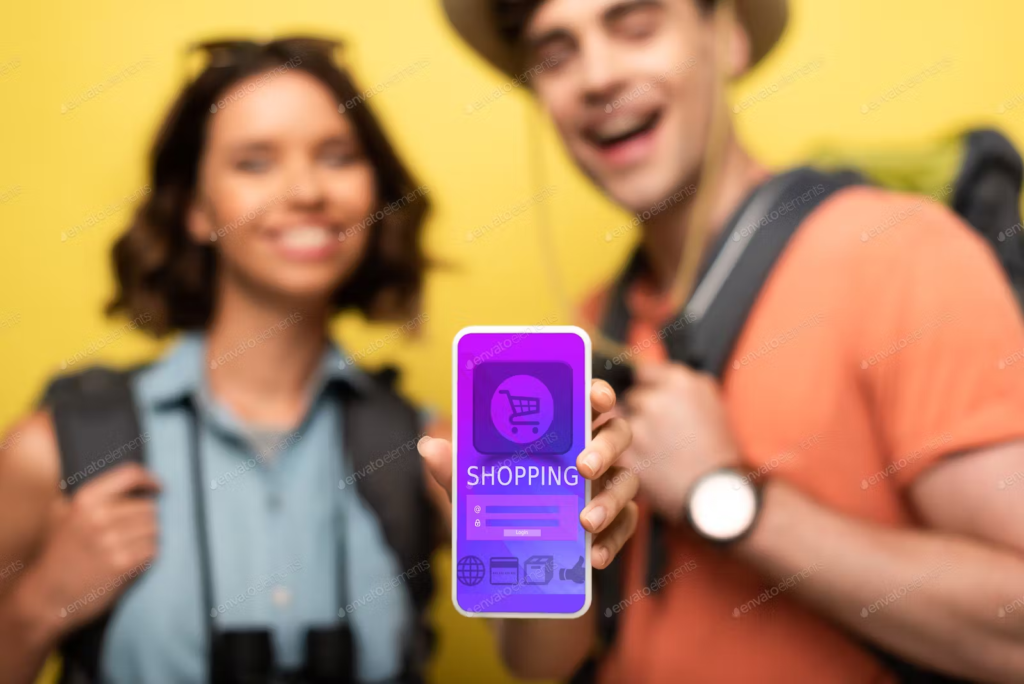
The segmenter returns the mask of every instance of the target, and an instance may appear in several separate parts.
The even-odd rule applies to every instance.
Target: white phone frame
[[[534,613],[520,612],[508,613],[467,611],[458,604],[457,564],[458,560],[458,433],[458,348],[460,340],[466,335],[480,333],[527,333],[532,334],[569,333],[578,335],[584,343],[586,357],[585,364],[585,411],[588,427],[585,431],[584,451],[590,444],[592,437],[590,392],[592,380],[592,342],[586,331],[577,326],[467,326],[457,333],[452,344],[452,512],[451,518],[452,540],[452,579],[451,596],[454,607],[461,614],[467,617],[537,619],[535,618],[572,619],[580,617],[588,611],[592,602],[592,572],[591,557],[592,533],[585,530],[585,598],[583,607],[575,613]],[[591,501],[591,480],[585,479],[585,507]]]

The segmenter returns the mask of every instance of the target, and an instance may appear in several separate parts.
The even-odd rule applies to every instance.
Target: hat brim
[[[499,32],[494,10],[494,0],[441,0],[449,21],[462,38],[478,53],[498,69],[515,79],[522,68],[518,63],[514,49]],[[747,32],[751,42],[751,68],[763,59],[780,39],[788,20],[787,0],[734,0],[737,16]]]

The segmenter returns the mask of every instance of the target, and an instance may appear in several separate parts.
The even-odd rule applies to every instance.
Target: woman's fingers
[[[581,522],[587,530],[593,533],[598,533],[611,525],[613,520],[622,512],[635,497],[638,491],[639,483],[638,479],[632,470],[619,467],[614,467],[609,470],[607,475],[593,485],[594,489],[592,499],[581,513]]]
[[[592,421],[597,419],[601,414],[606,413],[614,408],[616,401],[615,392],[606,381],[598,379],[593,379],[591,388]]]
[[[429,436],[423,436],[417,444],[419,452],[426,463],[428,470],[436,481],[445,490],[450,500],[452,484],[452,445],[448,440],[440,438],[433,438]]]
[[[622,454],[628,447],[632,438],[631,430],[627,421],[620,417],[613,417],[598,428],[591,442],[584,450],[577,459],[577,469],[587,479],[594,480],[600,477],[613,465],[618,461]]]
[[[635,502],[629,501],[612,523],[607,529],[596,537],[592,546],[591,557],[592,566],[596,569],[604,569],[609,565],[635,531],[638,519],[638,508]]]

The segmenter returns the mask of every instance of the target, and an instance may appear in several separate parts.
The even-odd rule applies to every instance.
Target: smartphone
[[[590,483],[576,469],[576,459],[590,442],[591,340],[584,330],[570,326],[497,327],[475,326],[462,329],[453,340],[453,480],[452,495],[453,603],[461,614],[472,617],[574,618],[584,614],[592,601],[590,537],[578,518],[590,499]]]

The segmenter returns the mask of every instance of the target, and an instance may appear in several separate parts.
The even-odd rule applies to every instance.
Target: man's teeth
[[[299,249],[313,249],[323,247],[330,243],[333,237],[333,233],[328,229],[321,227],[302,227],[298,228],[294,228],[284,231],[280,238],[281,242],[285,247]]]
[[[643,115],[627,115],[617,117],[605,121],[595,129],[595,134],[598,139],[603,140],[614,139],[635,131],[641,128],[646,122],[648,117]]]

